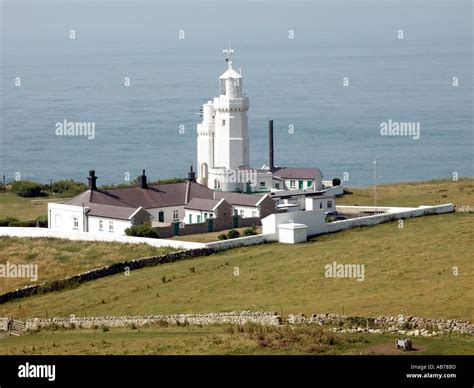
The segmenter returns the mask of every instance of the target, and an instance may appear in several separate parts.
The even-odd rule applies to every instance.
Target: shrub
[[[103,332],[108,332],[110,330],[108,326],[104,325],[101,327]]]
[[[21,221],[15,220],[17,221],[10,221],[8,226],[13,227],[35,227],[36,225],[36,221]]]
[[[151,224],[147,223],[143,223],[145,224],[140,224],[134,225],[126,229],[125,230],[126,235],[129,236],[141,237],[154,238],[159,238],[158,233],[152,228]]]
[[[51,188],[51,192],[58,194],[62,196],[74,196],[79,194],[87,190],[87,185],[83,183],[79,182],[75,182],[75,181],[71,179],[69,180],[60,180],[53,183]]]
[[[11,191],[17,195],[21,197],[37,197],[42,195],[42,189],[43,187],[41,183],[31,181],[16,181],[11,184]]]
[[[15,218],[9,217],[5,217],[7,218],[1,218],[0,221],[0,227],[6,227],[10,226],[10,222],[11,223],[19,222],[19,220]]]
[[[42,216],[38,216],[35,221],[36,225],[36,226],[41,227],[48,227],[48,219],[47,215],[40,215]]]
[[[244,229],[243,234],[245,236],[250,236],[258,234],[256,232],[256,228],[254,224],[252,227]]]
[[[341,182],[341,179],[337,178],[333,178],[332,181],[333,188],[335,186],[340,186]]]
[[[225,234],[222,234],[218,235],[218,240],[227,240],[227,236]]]
[[[240,235],[239,231],[235,230],[236,229],[232,229],[228,231],[227,236],[228,239],[232,239],[240,237]]]

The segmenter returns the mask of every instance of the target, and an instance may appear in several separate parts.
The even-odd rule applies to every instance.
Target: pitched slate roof
[[[274,176],[279,177],[285,179],[301,179],[314,180],[322,177],[321,171],[317,168],[292,167],[278,167],[273,170]]]
[[[93,216],[109,218],[118,219],[129,220],[132,215],[137,212],[138,209],[131,207],[114,206],[106,205],[91,204],[88,206],[90,209],[88,215]]]
[[[213,211],[216,206],[221,202],[221,200],[215,199],[214,199],[192,198],[189,202],[189,203],[185,205],[185,209],[189,209],[207,211]]]
[[[253,207],[258,205],[258,204],[266,195],[249,194],[230,192],[214,192],[214,199],[220,199],[224,198],[226,201],[232,205],[236,205]]]
[[[207,187],[194,182],[182,182],[162,185],[150,186],[145,190],[137,186],[104,190],[87,191],[69,200],[64,204],[79,206],[83,205],[89,207],[90,204],[107,205],[111,206],[136,208],[141,207],[145,209],[185,205],[186,199],[186,192],[189,187],[189,195],[188,200],[195,197],[202,198],[213,199],[213,191]]]

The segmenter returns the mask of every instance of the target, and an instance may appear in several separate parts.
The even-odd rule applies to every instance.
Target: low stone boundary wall
[[[0,317],[0,331],[8,331],[9,323],[11,319],[12,318],[6,317]]]
[[[456,205],[455,208],[455,212],[461,212],[474,213],[474,206],[460,205]]]
[[[200,314],[153,315],[149,316],[98,317],[80,317],[41,319],[35,318],[26,320],[26,330],[35,330],[43,328],[75,328],[88,329],[104,327],[112,328],[115,327],[128,327],[133,326],[138,327],[165,322],[172,325],[180,324],[199,325],[228,324],[241,325],[250,323],[268,326],[276,326],[281,324],[280,316],[276,313],[244,311],[242,312],[231,312]]]
[[[60,328],[67,329],[85,329],[131,327],[142,327],[148,325],[164,323],[172,325],[211,325],[230,324],[234,325],[255,324],[267,326],[277,326],[285,324],[294,325],[330,325],[335,326],[332,331],[344,333],[366,332],[371,333],[390,333],[411,336],[424,336],[428,337],[451,333],[474,335],[474,325],[467,321],[459,320],[447,320],[398,315],[397,317],[389,316],[368,317],[346,316],[334,314],[314,314],[309,318],[302,314],[290,314],[285,322],[277,312],[265,312],[243,311],[241,312],[227,312],[200,314],[184,314],[164,315],[132,316],[78,317],[72,316],[65,318],[55,317],[47,319],[33,318],[25,320],[25,330],[31,330]],[[9,322],[12,318],[0,318],[0,331],[7,331]]]
[[[181,260],[210,255],[216,252],[213,248],[201,248],[199,249],[187,250],[168,253],[163,255],[147,257],[119,262],[84,272],[64,279],[51,281],[21,288],[0,295],[0,304],[13,300],[22,298],[37,294],[41,294],[65,289],[73,285],[79,284],[120,273],[124,273],[127,269],[132,270],[139,269],[148,266],[154,266]]]
[[[430,215],[454,212],[454,204],[443,204],[445,205],[431,206],[420,206],[420,207],[403,211],[401,207],[394,210],[389,210],[387,214],[375,215],[326,223],[324,228],[316,233],[315,234],[331,233],[351,228],[365,226],[374,225],[400,219]],[[313,234],[309,230],[308,234]],[[294,222],[298,222],[296,218]]]
[[[474,335],[474,325],[468,321],[458,320],[445,320],[433,318],[426,318],[400,315],[396,317],[390,316],[379,316],[375,318],[365,317],[353,317],[334,314],[314,314],[309,318],[301,314],[297,315],[289,315],[287,322],[293,325],[301,324],[336,325],[340,326],[338,331],[345,332],[364,332],[364,331],[376,333],[396,333],[404,335],[423,336],[434,336],[439,334],[455,332],[462,334]],[[345,324],[346,328],[341,327]]]

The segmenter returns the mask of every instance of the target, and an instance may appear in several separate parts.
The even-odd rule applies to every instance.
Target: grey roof
[[[192,198],[189,202],[189,203],[185,205],[185,209],[201,210],[206,211],[213,211],[217,204],[219,204],[220,200],[216,199],[215,199],[214,199]]]
[[[137,186],[104,190],[87,191],[69,200],[64,204],[79,206],[88,206],[92,204],[137,208],[142,207],[146,209],[175,206],[180,206],[186,204],[186,193],[189,188],[189,200],[195,197],[213,199],[213,191],[207,187],[194,182],[183,182],[178,183],[150,186],[145,190]]]
[[[287,190],[283,191],[277,191],[270,194],[272,198],[287,198],[297,196],[313,197],[316,196],[322,198],[334,198],[334,195],[329,195],[324,191],[301,190]]]
[[[104,205],[96,204],[91,204],[88,206],[90,209],[89,216],[103,217],[116,219],[129,220],[132,215],[138,210],[137,208],[117,206]]]
[[[224,198],[226,201],[232,205],[236,205],[254,207],[262,200],[265,195],[249,194],[230,192],[214,192],[214,199],[220,199]]]
[[[314,180],[322,177],[322,173],[321,173],[320,169],[316,168],[294,167],[278,167],[273,170],[273,175],[285,179],[301,179]]]

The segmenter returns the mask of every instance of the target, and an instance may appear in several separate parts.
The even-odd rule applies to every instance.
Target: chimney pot
[[[92,191],[97,190],[97,188],[96,184],[97,178],[95,175],[95,170],[90,170],[89,173],[88,179],[89,191],[90,189]]]

